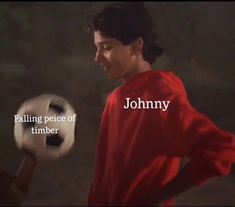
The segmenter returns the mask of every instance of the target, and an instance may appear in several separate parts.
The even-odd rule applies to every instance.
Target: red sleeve
[[[171,102],[166,112],[161,112],[163,120],[162,125],[166,139],[166,142],[172,156],[184,157],[188,157],[190,161],[185,168],[185,172],[189,179],[192,179],[195,184],[200,184],[207,180],[216,176],[225,176],[230,172],[231,164],[235,162],[235,137],[232,133],[221,130],[206,116],[196,111],[190,104],[186,96],[182,95],[178,95],[177,97],[172,98]]]

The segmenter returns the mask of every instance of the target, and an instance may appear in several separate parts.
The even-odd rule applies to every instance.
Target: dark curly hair
[[[144,2],[116,2],[118,3],[113,3],[107,6],[100,11],[93,15],[91,23],[92,23],[93,30],[102,32],[101,33],[105,36],[110,38],[114,38],[120,41],[125,45],[129,44],[138,37],[142,37],[144,42],[143,53],[143,58],[147,61],[152,65],[158,56],[159,56],[163,53],[163,49],[159,47],[156,41],[156,34],[154,30],[154,25],[150,15],[145,7]]]

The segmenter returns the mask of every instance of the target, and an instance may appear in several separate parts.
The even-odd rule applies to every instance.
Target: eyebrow
[[[112,41],[103,41],[96,43],[100,45],[102,44],[105,44],[112,43]]]

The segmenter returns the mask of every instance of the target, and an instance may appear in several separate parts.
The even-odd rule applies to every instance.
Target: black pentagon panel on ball
[[[58,134],[54,134],[50,135],[47,135],[46,138],[46,145],[48,146],[57,147],[61,145],[63,143],[64,139]]]
[[[51,102],[49,105],[49,110],[52,110],[59,114],[66,112],[65,111],[64,107],[61,105],[60,104]]]

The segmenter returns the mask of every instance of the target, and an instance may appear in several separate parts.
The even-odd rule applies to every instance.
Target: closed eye
[[[109,51],[112,50],[112,47],[110,46],[104,46],[101,48],[105,51]]]

